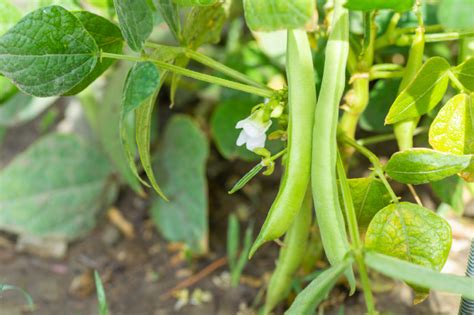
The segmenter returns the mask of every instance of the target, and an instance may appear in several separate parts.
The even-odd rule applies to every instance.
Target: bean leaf
[[[135,51],[140,51],[142,48],[145,41],[149,36],[153,29],[153,13],[147,1],[148,0],[136,0],[132,1],[126,0],[114,0],[115,8],[120,25],[120,28],[125,39],[130,48]]]
[[[136,111],[139,107],[146,106],[148,110],[152,110],[156,96],[160,86],[160,72],[152,62],[142,62],[136,64],[130,71],[124,86],[120,125],[122,143],[131,169],[135,176],[140,179],[145,186],[150,186],[140,178],[135,163],[133,154],[129,149],[129,145],[127,137],[127,131],[125,127],[125,121],[130,114]],[[166,199],[156,182],[149,164],[149,158],[145,156],[149,150],[149,129],[143,129],[145,126],[139,126],[140,131],[137,130],[138,137],[137,142],[139,145],[140,157],[144,162],[144,167],[153,187],[160,196]],[[145,127],[149,127],[147,119],[141,111],[139,119],[141,123],[146,123]]]
[[[452,70],[453,73],[463,85],[464,86],[472,92],[474,92],[474,57],[471,57],[453,69]]]
[[[357,178],[349,179],[348,182],[355,209],[358,224],[363,228],[367,228],[370,222],[377,212],[389,204],[391,200],[390,196],[384,184],[380,180],[373,177],[366,178]]]
[[[80,21],[88,32],[94,39],[99,48],[100,51],[118,54],[122,52],[123,44],[123,38],[120,29],[114,24],[102,17],[86,11],[82,11],[78,12],[74,12],[74,14]],[[66,95],[76,95],[88,86],[108,69],[116,60],[106,58],[99,61],[92,72],[87,76],[76,86],[71,90],[66,93]]]
[[[160,13],[160,14],[165,21],[176,40],[181,41],[181,23],[178,8],[176,4],[173,0],[154,0],[154,2]]]
[[[109,176],[112,170],[108,161],[102,154],[73,135],[51,134],[39,140],[18,156],[5,168],[0,173],[0,228],[11,232],[39,236],[53,236],[70,240],[85,234],[94,227],[97,213],[106,203],[110,202],[112,188]]]
[[[136,109],[136,140],[139,154],[142,165],[152,186],[159,195],[166,200],[168,200],[158,185],[152,168],[150,150],[151,125],[152,121],[152,115],[156,100],[158,94],[162,84],[163,83],[164,73],[159,74],[162,78],[158,86],[153,94],[145,100],[143,104]]]
[[[376,10],[389,9],[394,10],[400,12],[411,10],[414,4],[414,0],[348,0],[345,5],[345,7],[351,10],[368,11]]]
[[[195,123],[185,115],[176,115],[168,122],[161,142],[161,146],[155,166],[156,172],[160,174],[164,193],[169,197],[169,202],[156,198],[151,208],[153,221],[166,239],[175,242],[184,242],[194,254],[202,254],[208,251],[208,204],[206,174],[205,164],[209,153],[207,138]]]
[[[404,202],[396,204],[392,204],[379,211],[370,224],[366,233],[365,242],[366,248],[383,254],[401,259],[422,266],[430,268],[437,271],[441,270],[447,259],[451,245],[452,238],[450,225],[442,218],[430,210],[415,204]],[[427,292],[419,288],[415,287],[416,292],[424,294]]]
[[[281,29],[289,29],[302,28],[311,20],[315,10],[315,1],[311,0],[295,0],[291,1],[285,0],[244,0],[244,8],[246,21],[250,29],[254,31],[273,31]]]
[[[471,95],[463,94],[459,94],[450,99],[441,109],[432,123],[429,132],[429,142],[434,149],[440,151],[455,154],[474,154],[474,106]]]
[[[432,109],[440,102],[446,91],[449,81],[448,72],[450,68],[449,64],[444,58],[438,57],[433,57],[426,62],[417,74],[414,80],[401,92],[392,105],[388,114],[385,120],[386,125],[409,119],[418,117],[428,112]]]
[[[211,6],[192,8],[186,19],[186,22],[183,28],[183,39],[189,48],[195,49],[204,44],[217,43],[220,39],[223,26],[228,16],[229,11],[227,6],[222,3],[218,3]]]
[[[340,262],[339,262],[327,269],[315,278],[303,291],[299,293],[289,309],[285,313],[285,315],[306,315],[313,314],[316,308],[327,296],[337,281],[346,270],[350,267],[352,260],[350,259],[346,259]]]
[[[367,252],[365,256],[365,260],[368,266],[387,276],[397,279],[409,282],[417,286],[461,295],[469,299],[474,299],[474,279],[462,276],[440,273],[429,268],[427,268],[392,257],[374,252]]]
[[[407,184],[421,184],[439,180],[457,173],[465,169],[469,166],[471,159],[471,155],[456,155],[423,148],[415,148],[395,153],[390,159],[387,164],[385,170],[391,178],[399,182]]]
[[[445,26],[452,29],[470,29],[474,28],[474,20],[472,14],[474,11],[474,1],[470,0],[443,0],[439,5],[437,12],[439,21]]]
[[[51,6],[34,11],[27,15],[5,34],[0,39],[0,72],[11,80],[22,90],[29,94],[43,97],[63,94],[70,90],[78,84],[93,71],[98,61],[99,49],[94,39],[75,16],[59,6]]]

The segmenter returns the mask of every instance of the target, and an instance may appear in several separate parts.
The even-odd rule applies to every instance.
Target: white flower
[[[246,148],[251,151],[257,148],[262,148],[265,146],[266,136],[266,132],[272,124],[271,120],[265,121],[262,117],[262,113],[259,109],[250,116],[245,119],[238,122],[236,126],[237,129],[242,129],[236,143],[239,147],[246,143]]]

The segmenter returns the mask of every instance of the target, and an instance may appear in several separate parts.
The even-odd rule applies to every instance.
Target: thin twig
[[[161,300],[165,300],[171,297],[175,291],[177,291],[186,288],[195,284],[203,279],[213,272],[227,264],[228,258],[225,256],[214,261],[196,274],[189,277],[184,280],[171,289],[165,292],[160,298]]]
[[[421,199],[418,195],[413,185],[411,184],[407,184],[408,187],[410,192],[414,198],[415,200],[418,204],[419,205],[423,207],[423,205]]]

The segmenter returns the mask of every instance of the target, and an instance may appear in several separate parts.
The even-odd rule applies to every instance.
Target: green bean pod
[[[271,277],[268,287],[263,314],[269,314],[276,305],[286,298],[291,287],[293,276],[300,266],[303,260],[307,247],[308,237],[310,230],[312,218],[312,200],[311,191],[308,190],[301,208],[298,214],[295,218],[286,235],[284,241],[284,247],[281,248],[276,267]]]
[[[251,258],[256,250],[265,242],[281,237],[288,229],[301,207],[310,180],[312,128],[316,103],[316,93],[312,55],[306,32],[302,30],[288,30],[287,55],[288,101],[289,112],[288,125],[288,151],[285,164],[285,170],[276,199],[273,203],[262,228],[249,253]]]
[[[349,18],[347,9],[343,8],[343,1],[337,0],[334,3],[334,10],[332,26],[329,36],[326,49],[324,71],[319,99],[316,108],[313,135],[312,163],[311,170],[312,190],[317,219],[320,230],[322,243],[329,262],[333,265],[341,262],[349,250],[349,244],[346,233],[344,219],[338,197],[336,177],[337,143],[337,127],[339,106],[345,86],[345,76],[346,66],[349,50]],[[346,275],[352,286],[354,278],[351,270]]]
[[[422,68],[425,43],[424,28],[421,26],[417,28],[409,53],[409,55],[405,71],[402,81],[399,88],[399,92],[405,89],[414,78],[421,67]],[[394,125],[394,131],[397,141],[400,150],[408,149],[413,147],[413,138],[414,132],[418,124],[420,117],[399,122]]]

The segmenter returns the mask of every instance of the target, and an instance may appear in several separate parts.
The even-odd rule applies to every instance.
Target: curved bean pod
[[[313,135],[313,146],[311,171],[312,189],[317,219],[320,230],[322,243],[329,262],[333,265],[342,261],[349,250],[349,244],[346,233],[344,220],[338,198],[336,175],[337,143],[337,127],[339,106],[345,86],[345,76],[346,66],[349,50],[349,21],[348,12],[343,6],[344,1],[335,0],[332,27],[326,49],[326,57],[320,95],[316,108]],[[354,282],[354,276],[351,269],[346,275],[352,286]]]
[[[301,208],[298,214],[294,220],[285,237],[284,242],[284,247],[281,248],[276,267],[268,286],[263,314],[269,314],[273,308],[287,296],[290,289],[293,276],[302,263],[307,246],[309,233],[312,219],[312,200],[311,191],[308,190]]]
[[[311,138],[316,100],[316,93],[312,55],[308,39],[305,30],[288,30],[287,59],[288,93],[289,118],[288,129],[288,151],[285,166],[285,171],[280,186],[279,191],[260,232],[250,251],[251,258],[256,250],[264,243],[282,236],[288,229],[301,207],[310,178],[311,156]]]

